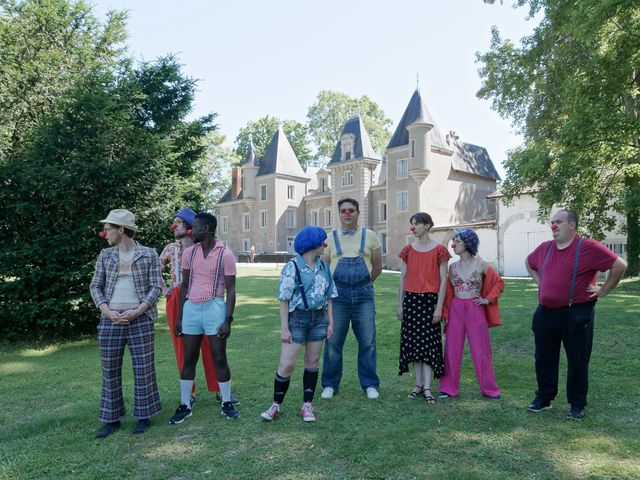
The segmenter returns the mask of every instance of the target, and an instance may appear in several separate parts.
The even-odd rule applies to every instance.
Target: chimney
[[[231,174],[232,178],[231,189],[231,199],[236,200],[240,192],[241,186],[241,175],[242,175],[240,167],[233,167]]]

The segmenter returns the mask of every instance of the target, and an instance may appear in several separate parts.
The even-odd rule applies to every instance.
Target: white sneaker
[[[366,390],[367,397],[370,399],[375,399],[379,398],[379,394],[378,390],[374,387],[368,387]]]
[[[326,399],[331,399],[334,395],[334,389],[331,387],[325,387],[321,394],[321,398]]]

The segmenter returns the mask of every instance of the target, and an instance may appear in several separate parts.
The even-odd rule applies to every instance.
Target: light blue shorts
[[[226,305],[223,298],[215,298],[200,304],[191,303],[188,299],[185,303],[183,308],[182,329],[182,333],[188,335],[216,335],[220,327],[224,322],[226,317]]]

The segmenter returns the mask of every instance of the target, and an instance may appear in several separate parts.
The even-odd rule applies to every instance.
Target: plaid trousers
[[[137,318],[130,325],[115,325],[105,316],[101,315],[98,331],[98,342],[100,351],[103,376],[99,420],[104,423],[110,423],[120,421],[124,416],[126,412],[122,389],[122,367],[125,345],[129,346],[132,362],[134,377],[134,415],[136,419],[145,419],[157,414],[162,410],[157,386],[154,362],[154,329],[153,320],[145,314]]]

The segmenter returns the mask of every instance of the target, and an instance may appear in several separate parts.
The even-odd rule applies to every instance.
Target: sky
[[[223,1],[215,0],[98,0],[93,2],[95,14],[104,19],[108,10],[128,10],[129,52],[136,59],[149,61],[168,54],[176,54],[186,75],[198,80],[193,117],[216,111],[220,132],[226,136],[226,143],[231,146],[241,127],[266,115],[305,122],[307,111],[321,90],[336,90],[354,97],[366,95],[379,104],[393,123],[393,131],[419,81],[420,90],[441,132],[456,131],[461,140],[486,147],[500,174],[504,177],[502,165],[507,151],[522,142],[509,122],[490,109],[490,101],[477,99],[476,94],[481,85],[475,54],[489,50],[492,25],[496,25],[503,37],[516,41],[531,33],[535,21],[526,21],[527,9],[513,9],[509,0],[503,5],[485,5],[482,0],[341,0],[306,1],[302,0]]]

